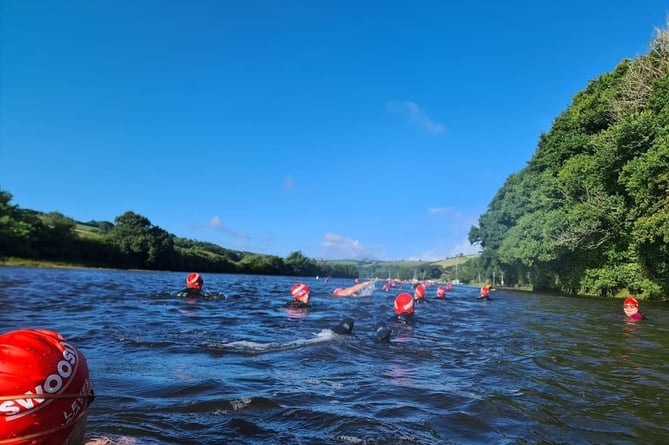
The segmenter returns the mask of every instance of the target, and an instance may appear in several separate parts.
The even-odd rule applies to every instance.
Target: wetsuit
[[[311,307],[308,303],[304,303],[298,300],[294,299],[286,303],[286,307],[292,309],[307,309]]]
[[[184,298],[192,299],[195,298],[200,298],[205,297],[205,294],[199,290],[194,288],[185,288],[183,289],[177,293],[177,297]]]
[[[404,313],[393,316],[389,321],[391,323],[400,323],[404,325],[412,325],[414,324],[414,320],[413,313],[410,314]]]
[[[332,328],[330,329],[335,333],[340,335],[344,335],[351,334],[352,331],[354,326],[354,320],[350,318],[347,318]]]
[[[382,342],[389,342],[391,334],[392,334],[392,330],[383,323],[378,323],[375,327],[375,331],[374,336],[377,341]]]

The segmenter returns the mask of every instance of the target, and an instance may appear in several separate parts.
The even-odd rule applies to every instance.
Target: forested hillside
[[[669,30],[658,29],[648,52],[632,60],[624,60],[612,71],[590,82],[584,90],[575,95],[571,104],[554,122],[549,132],[541,135],[535,152],[525,168],[509,177],[490,203],[486,212],[480,217],[478,227],[471,227],[469,240],[483,247],[482,255],[475,261],[486,276],[504,276],[505,285],[530,286],[535,289],[611,296],[623,291],[638,294],[641,298],[664,299],[669,295]]]

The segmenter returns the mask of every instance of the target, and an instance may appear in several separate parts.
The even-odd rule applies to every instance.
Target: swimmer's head
[[[411,295],[407,293],[400,293],[396,298],[394,304],[394,310],[396,314],[412,314],[414,311],[414,304],[413,299]]]
[[[56,332],[46,330],[22,329],[0,335],[0,402],[0,443],[11,445],[83,445],[88,408],[93,398],[93,390],[85,357],[80,351]]]
[[[197,273],[192,273],[187,276],[186,282],[187,288],[191,288],[194,289],[201,290],[203,285],[203,278]]]
[[[627,316],[631,316],[635,314],[639,311],[638,307],[639,305],[638,301],[634,298],[630,296],[624,300],[623,307],[624,311]]]
[[[424,298],[425,296],[425,286],[421,283],[417,285],[415,289],[414,295],[416,299]]]
[[[309,300],[309,296],[310,288],[306,285],[301,283],[297,283],[291,287],[291,294],[295,300],[301,301],[303,303],[307,304]]]

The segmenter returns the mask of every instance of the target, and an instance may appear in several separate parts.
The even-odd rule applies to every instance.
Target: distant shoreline
[[[59,262],[54,261],[34,260],[15,258],[5,258],[0,260],[0,266],[9,267],[33,267],[42,268],[65,269],[80,269],[103,270],[116,270],[120,271],[135,270],[140,270],[144,271],[146,269],[124,269],[105,267],[84,265],[80,264]]]
[[[625,298],[631,294],[626,289],[622,290],[612,297],[603,297],[598,295],[592,294],[586,294],[582,293],[574,294],[565,293],[554,291],[547,290],[543,291],[539,291],[526,287],[495,287],[494,290],[501,290],[517,292],[530,293],[536,294],[544,296],[553,295],[565,296],[570,297],[592,298],[601,299],[616,299]]]

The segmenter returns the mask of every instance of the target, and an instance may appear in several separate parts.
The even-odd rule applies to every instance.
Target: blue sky
[[[478,251],[466,237],[507,177],[527,165],[539,138],[588,81],[614,69],[621,60],[645,53],[657,27],[665,27],[669,2],[628,0],[540,2],[512,1],[220,1],[54,1],[0,0],[0,187],[14,195],[14,205],[47,212],[55,210],[80,221],[113,219],[132,210],[176,236],[212,242],[227,248],[282,256],[298,250],[308,257],[332,259],[435,260]]]

